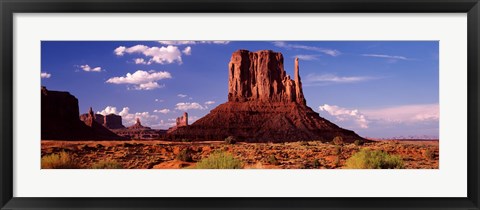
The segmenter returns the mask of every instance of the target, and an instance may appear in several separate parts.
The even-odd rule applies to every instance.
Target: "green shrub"
[[[426,159],[430,160],[434,160],[435,158],[435,151],[432,149],[428,148],[425,152],[424,155]]]
[[[57,154],[55,154],[45,155],[45,156],[41,158],[41,168],[44,169],[73,169],[80,168],[80,167],[70,156],[67,152],[61,152]]]
[[[335,145],[334,151],[334,155],[340,155],[342,152],[342,147],[337,145],[336,147]]]
[[[306,141],[301,141],[300,144],[302,146],[309,146],[309,143]]]
[[[217,151],[209,155],[210,156],[197,162],[194,168],[199,169],[241,169],[242,167],[242,162],[234,157],[231,153],[221,152]]]
[[[187,138],[183,138],[182,137],[181,142],[192,142],[192,140]]]
[[[364,142],[361,140],[355,140],[354,143],[356,146],[360,146],[363,145]]]
[[[383,151],[377,150],[363,149],[351,156],[346,162],[346,168],[359,169],[399,169],[403,168],[403,161],[400,157],[395,155],[391,155]]]
[[[342,137],[341,136],[337,136],[333,139],[332,143],[333,141],[333,144],[338,145],[342,145],[344,142]]]
[[[182,150],[177,154],[176,159],[178,160],[186,162],[191,162],[192,160],[192,153],[193,151],[189,148],[187,148]]]
[[[234,136],[227,136],[229,137],[225,138],[225,140],[224,140],[226,144],[235,144],[237,142],[237,138]]]
[[[278,165],[279,163],[278,159],[274,156],[276,155],[270,155],[268,158],[268,163],[272,164],[273,165]]]
[[[111,160],[102,160],[98,162],[93,164],[91,167],[93,169],[123,169],[123,165],[115,161]]]
[[[318,159],[314,159],[313,164],[312,163],[313,168],[319,168],[321,165]]]

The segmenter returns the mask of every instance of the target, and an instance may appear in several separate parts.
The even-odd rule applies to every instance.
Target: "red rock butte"
[[[337,136],[341,136],[346,143],[364,139],[352,131],[344,129],[321,117],[307,105],[303,93],[301,80],[299,72],[299,63],[297,57],[295,61],[294,78],[292,79],[285,72],[283,63],[284,59],[281,53],[265,50],[254,52],[246,50],[239,50],[233,53],[229,65],[229,71],[228,102],[219,105],[208,114],[191,125],[180,127],[168,134],[168,138],[175,139],[187,138],[193,140],[222,140],[229,136],[234,136],[246,142],[276,142],[299,141],[330,141]]]

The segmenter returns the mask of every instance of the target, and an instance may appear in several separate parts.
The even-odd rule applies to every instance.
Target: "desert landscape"
[[[237,50],[232,53],[228,66],[228,79],[228,100],[210,110],[208,114],[189,124],[189,112],[179,113],[173,124],[167,129],[157,129],[143,125],[141,118],[136,118],[134,125],[124,127],[122,115],[113,113],[107,114],[97,113],[90,107],[87,113],[80,114],[78,99],[68,92],[50,90],[43,85],[41,91],[41,155],[41,169],[439,169],[439,139],[375,139],[363,137],[351,130],[345,129],[322,117],[306,104],[308,99],[304,96],[300,69],[299,58],[294,58],[294,74],[291,78],[284,69],[284,58],[282,53],[269,50],[261,50],[254,52],[246,50]]]
[[[239,160],[236,162],[231,160],[231,167],[226,168],[263,169],[335,169],[358,168],[353,165],[348,165],[346,161],[361,150],[381,151],[399,157],[401,163],[391,168],[414,169],[439,169],[438,148],[438,141],[434,140],[427,141],[417,140],[391,140],[370,142],[360,145],[354,143],[346,144],[323,143],[319,141],[308,141],[277,143],[247,143],[241,142],[233,144],[219,141],[191,142],[147,141],[42,141],[42,156],[44,157],[50,154],[67,154],[71,159],[72,168],[82,168],[86,169],[95,168],[142,169],[187,169],[196,168],[197,163],[208,159],[211,154],[220,153],[230,155],[234,159]],[[377,166],[381,168],[382,164]]]

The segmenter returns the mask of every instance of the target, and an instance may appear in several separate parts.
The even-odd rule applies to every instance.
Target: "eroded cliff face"
[[[298,59],[295,59],[294,80],[284,70],[282,54],[268,50],[253,52],[245,50],[239,50],[233,53],[228,67],[229,73],[228,102],[219,105],[208,114],[191,125],[178,128],[167,136],[173,139],[188,138],[194,140],[222,140],[228,136],[235,136],[247,142],[275,142],[315,140],[327,142],[340,135],[347,142],[363,139],[352,131],[343,129],[323,118],[306,105],[306,101],[303,93]]]
[[[238,50],[232,54],[231,60],[229,64],[229,87],[228,102],[244,102],[248,101],[263,102],[296,102],[301,104],[305,104],[300,78],[298,74],[298,58],[295,64],[295,77],[293,81],[285,72],[283,63],[284,59],[282,54],[268,50],[264,50],[256,52],[252,52],[245,50]]]
[[[54,91],[47,90],[44,86],[41,90],[41,136],[42,140],[119,140],[124,139],[110,131],[97,122],[92,111],[85,116],[83,121],[80,120],[78,103],[78,99],[69,93],[68,92]]]

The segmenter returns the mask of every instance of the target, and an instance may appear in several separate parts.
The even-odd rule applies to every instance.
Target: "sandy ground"
[[[189,142],[149,141],[140,140],[122,141],[63,141],[41,140],[42,156],[63,151],[67,152],[82,168],[89,168],[95,163],[102,160],[114,161],[120,164],[123,168],[136,169],[175,169],[193,166],[198,161],[209,156],[214,151],[226,151],[242,161],[244,168],[267,169],[335,169],[344,167],[346,160],[362,148],[367,148],[384,151],[390,154],[397,155],[402,158],[407,169],[439,169],[439,145],[437,140],[389,140],[377,141],[358,146],[354,144],[335,145],[316,141],[304,142],[274,143],[246,143],[240,142],[232,145],[219,141]],[[192,161],[188,162],[177,160],[177,154],[188,148],[192,153]],[[426,155],[427,150],[434,152],[433,158]],[[272,162],[272,155],[278,161]]]

